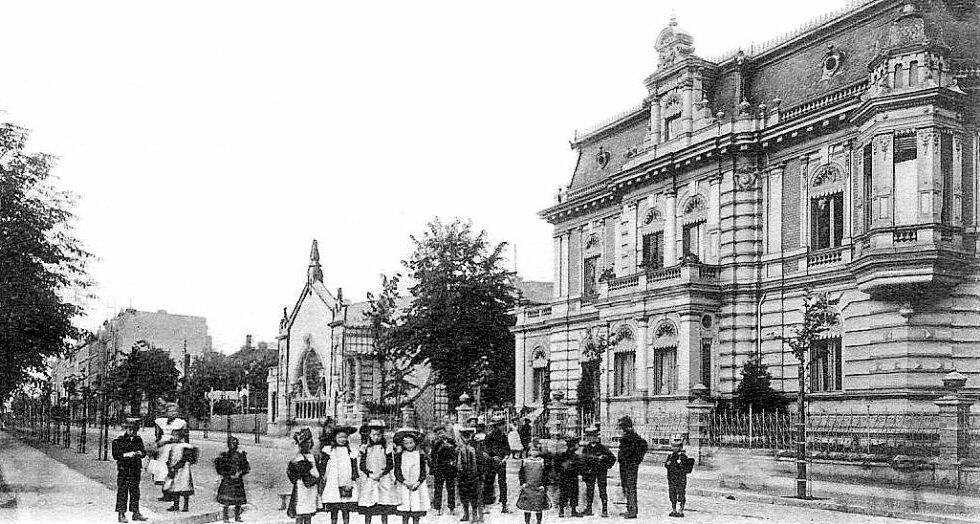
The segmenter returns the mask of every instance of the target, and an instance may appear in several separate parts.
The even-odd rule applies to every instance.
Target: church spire
[[[317,240],[315,238],[312,243],[310,258],[310,262],[308,270],[308,279],[309,283],[318,282],[323,282],[323,275],[321,266]]]

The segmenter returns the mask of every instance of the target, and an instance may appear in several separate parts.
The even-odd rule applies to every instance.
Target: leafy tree
[[[0,124],[0,362],[0,398],[5,398],[27,379],[30,373],[43,368],[48,357],[63,354],[72,339],[80,339],[84,333],[72,325],[72,319],[82,312],[78,291],[89,287],[91,283],[85,272],[90,253],[84,250],[72,232],[74,197],[71,193],[57,189],[52,173],[54,158],[49,155],[27,152],[28,130],[10,124]]]
[[[177,384],[179,373],[173,360],[167,352],[153,347],[145,341],[138,341],[120,365],[111,371],[106,382],[110,399],[129,403],[131,415],[140,416],[142,399],[147,400],[151,416],[156,410],[158,399],[173,398],[177,391]]]
[[[412,368],[412,358],[403,338],[405,331],[399,322],[398,302],[400,298],[399,287],[401,275],[397,273],[390,278],[382,274],[381,290],[377,295],[367,293],[369,308],[363,314],[369,325],[369,329],[372,340],[371,356],[379,364],[380,386],[381,393],[377,408],[384,409],[389,400],[399,401],[416,386],[405,378]]]
[[[400,343],[413,364],[428,364],[433,371],[433,376],[446,386],[448,398],[452,401],[465,392],[473,393],[479,388],[482,404],[493,405],[513,400],[514,361],[513,356],[513,338],[509,330],[516,322],[510,312],[516,302],[516,291],[512,283],[512,274],[505,269],[502,254],[505,244],[490,245],[485,231],[475,232],[471,223],[457,220],[447,226],[436,218],[421,237],[411,236],[416,248],[412,257],[404,263],[414,284],[410,289],[413,300],[404,316],[403,333]]]
[[[217,352],[206,352],[200,356],[195,358],[181,387],[180,396],[182,404],[189,415],[195,418],[202,419],[208,418],[210,411],[209,401],[205,398],[205,394],[211,390],[220,391],[238,390],[246,381],[246,369],[242,364],[240,360]],[[217,403],[216,408],[216,413],[223,414],[230,408],[226,403]]]
[[[230,356],[232,363],[240,367],[243,374],[243,380],[235,389],[243,383],[248,386],[250,397],[247,403],[251,406],[263,406],[267,405],[268,387],[267,380],[269,368],[277,365],[278,359],[278,349],[269,347],[265,342],[261,342],[255,347],[244,347],[239,351]]]
[[[741,378],[733,395],[732,406],[734,410],[747,413],[751,404],[753,412],[784,412],[789,401],[779,392],[772,388],[771,384],[772,376],[767,367],[762,361],[761,356],[755,355],[744,364],[741,370]]]
[[[623,337],[618,333],[608,333],[601,331],[595,334],[591,333],[583,347],[581,356],[582,362],[582,373],[576,389],[579,410],[583,413],[596,413],[596,402],[599,392],[599,384],[596,379],[600,370],[600,363],[606,351],[616,345]]]

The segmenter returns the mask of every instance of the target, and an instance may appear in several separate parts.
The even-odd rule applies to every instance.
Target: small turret
[[[318,282],[323,283],[323,275],[322,268],[320,264],[320,258],[317,240],[313,239],[310,257],[310,262],[308,270],[308,279],[309,283]]]

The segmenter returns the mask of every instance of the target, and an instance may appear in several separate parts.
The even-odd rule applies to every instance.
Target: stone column
[[[651,97],[650,102],[650,126],[649,141],[655,145],[660,143],[662,134],[661,133],[662,117],[661,112],[661,102],[659,98]]]
[[[670,189],[666,194],[666,199],[664,217],[664,266],[669,267],[677,264],[676,244],[677,239],[676,226],[676,191]]]
[[[647,397],[648,387],[648,318],[640,318],[638,321],[638,333],[636,343],[635,377],[636,387],[639,396],[643,397]]]
[[[554,273],[553,298],[557,299],[562,297],[561,276],[562,261],[561,256],[562,236],[555,236],[553,239],[553,263]]]
[[[960,471],[963,465],[962,461],[968,456],[969,438],[969,413],[974,400],[960,392],[967,380],[964,375],[954,371],[944,376],[943,381],[944,387],[949,393],[934,402],[939,408],[940,427],[939,434],[940,448],[936,476],[940,483],[960,489]]]
[[[525,343],[526,335],[524,332],[516,332],[515,337],[515,406],[519,408],[526,405],[526,372],[529,362],[526,353]]]
[[[692,386],[698,381],[692,382],[692,370],[699,368],[694,360],[698,355],[698,351],[694,349],[695,344],[693,340],[698,331],[692,324],[697,321],[699,316],[696,312],[686,311],[680,313],[680,324],[678,328],[678,342],[676,359],[677,373],[677,395],[689,395]]]
[[[782,215],[782,179],[785,166],[785,162],[780,162],[769,170],[769,197],[767,203],[769,210],[768,216],[767,241],[767,252],[774,253],[781,251]]]
[[[456,414],[457,424],[461,425],[465,425],[467,421],[474,413],[474,409],[471,404],[471,397],[465,393],[459,397],[460,404],[456,408]]]
[[[686,405],[689,415],[688,432],[688,440],[690,448],[696,448],[698,465],[702,465],[707,457],[702,451],[708,447],[707,437],[708,437],[709,418],[714,407],[712,403],[707,400],[708,392],[707,388],[701,384],[692,388],[691,393],[693,400]]]
[[[955,133],[952,136],[952,150],[953,154],[952,163],[952,204],[953,208],[950,216],[953,225],[959,227],[963,225],[963,165],[962,144],[963,140],[962,135]]]
[[[685,143],[690,143],[690,134],[693,129],[693,119],[694,105],[693,94],[693,80],[692,75],[689,71],[685,76],[682,89],[682,101],[681,131],[686,134]]]
[[[707,219],[708,247],[705,259],[705,263],[714,264],[718,264],[720,240],[719,238],[720,222],[720,192],[721,174],[719,173],[711,176],[708,180],[709,184]]]

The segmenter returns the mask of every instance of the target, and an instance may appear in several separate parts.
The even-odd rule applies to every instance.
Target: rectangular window
[[[698,222],[684,225],[683,230],[683,249],[685,257],[689,255],[695,255],[700,261],[703,257],[703,245],[705,233],[705,224],[702,220]]]
[[[629,351],[622,351],[614,354],[614,373],[613,396],[627,396],[632,394],[635,390],[635,352]]]
[[[678,114],[664,118],[663,137],[662,141],[668,141],[679,136],[680,126],[680,119],[681,115],[679,112]]]
[[[909,70],[908,85],[911,87],[917,86],[919,83],[919,70],[917,61],[911,61],[909,65]]]
[[[642,240],[642,263],[646,268],[651,269],[663,268],[664,263],[664,233],[661,231],[643,235]]]
[[[547,368],[534,368],[532,372],[532,402],[537,403],[542,402],[545,385],[545,373],[547,372]]]
[[[837,391],[842,390],[842,361],[841,338],[833,338],[814,342],[812,349],[814,355],[821,355],[812,359],[810,372],[811,388],[812,392],[831,391]]]
[[[864,145],[863,154],[864,205],[864,215],[865,231],[871,230],[873,219],[873,197],[874,193],[872,144]]]
[[[711,389],[712,369],[712,357],[711,353],[712,345],[712,339],[701,339],[701,361],[700,378],[701,384]]]
[[[811,226],[812,232],[811,245],[812,249],[824,249],[840,246],[842,242],[844,221],[843,216],[843,193],[835,193],[834,194],[818,197],[811,199]]]
[[[674,393],[677,388],[676,348],[656,348],[654,351],[654,381],[653,394],[658,395],[666,395]]]
[[[583,271],[583,296],[588,297],[595,297],[598,293],[598,280],[597,268],[599,260],[598,255],[585,259]]]
[[[941,223],[946,224],[952,224],[953,218],[953,162],[952,135],[947,133],[940,134],[940,166],[943,178],[941,219]]]

